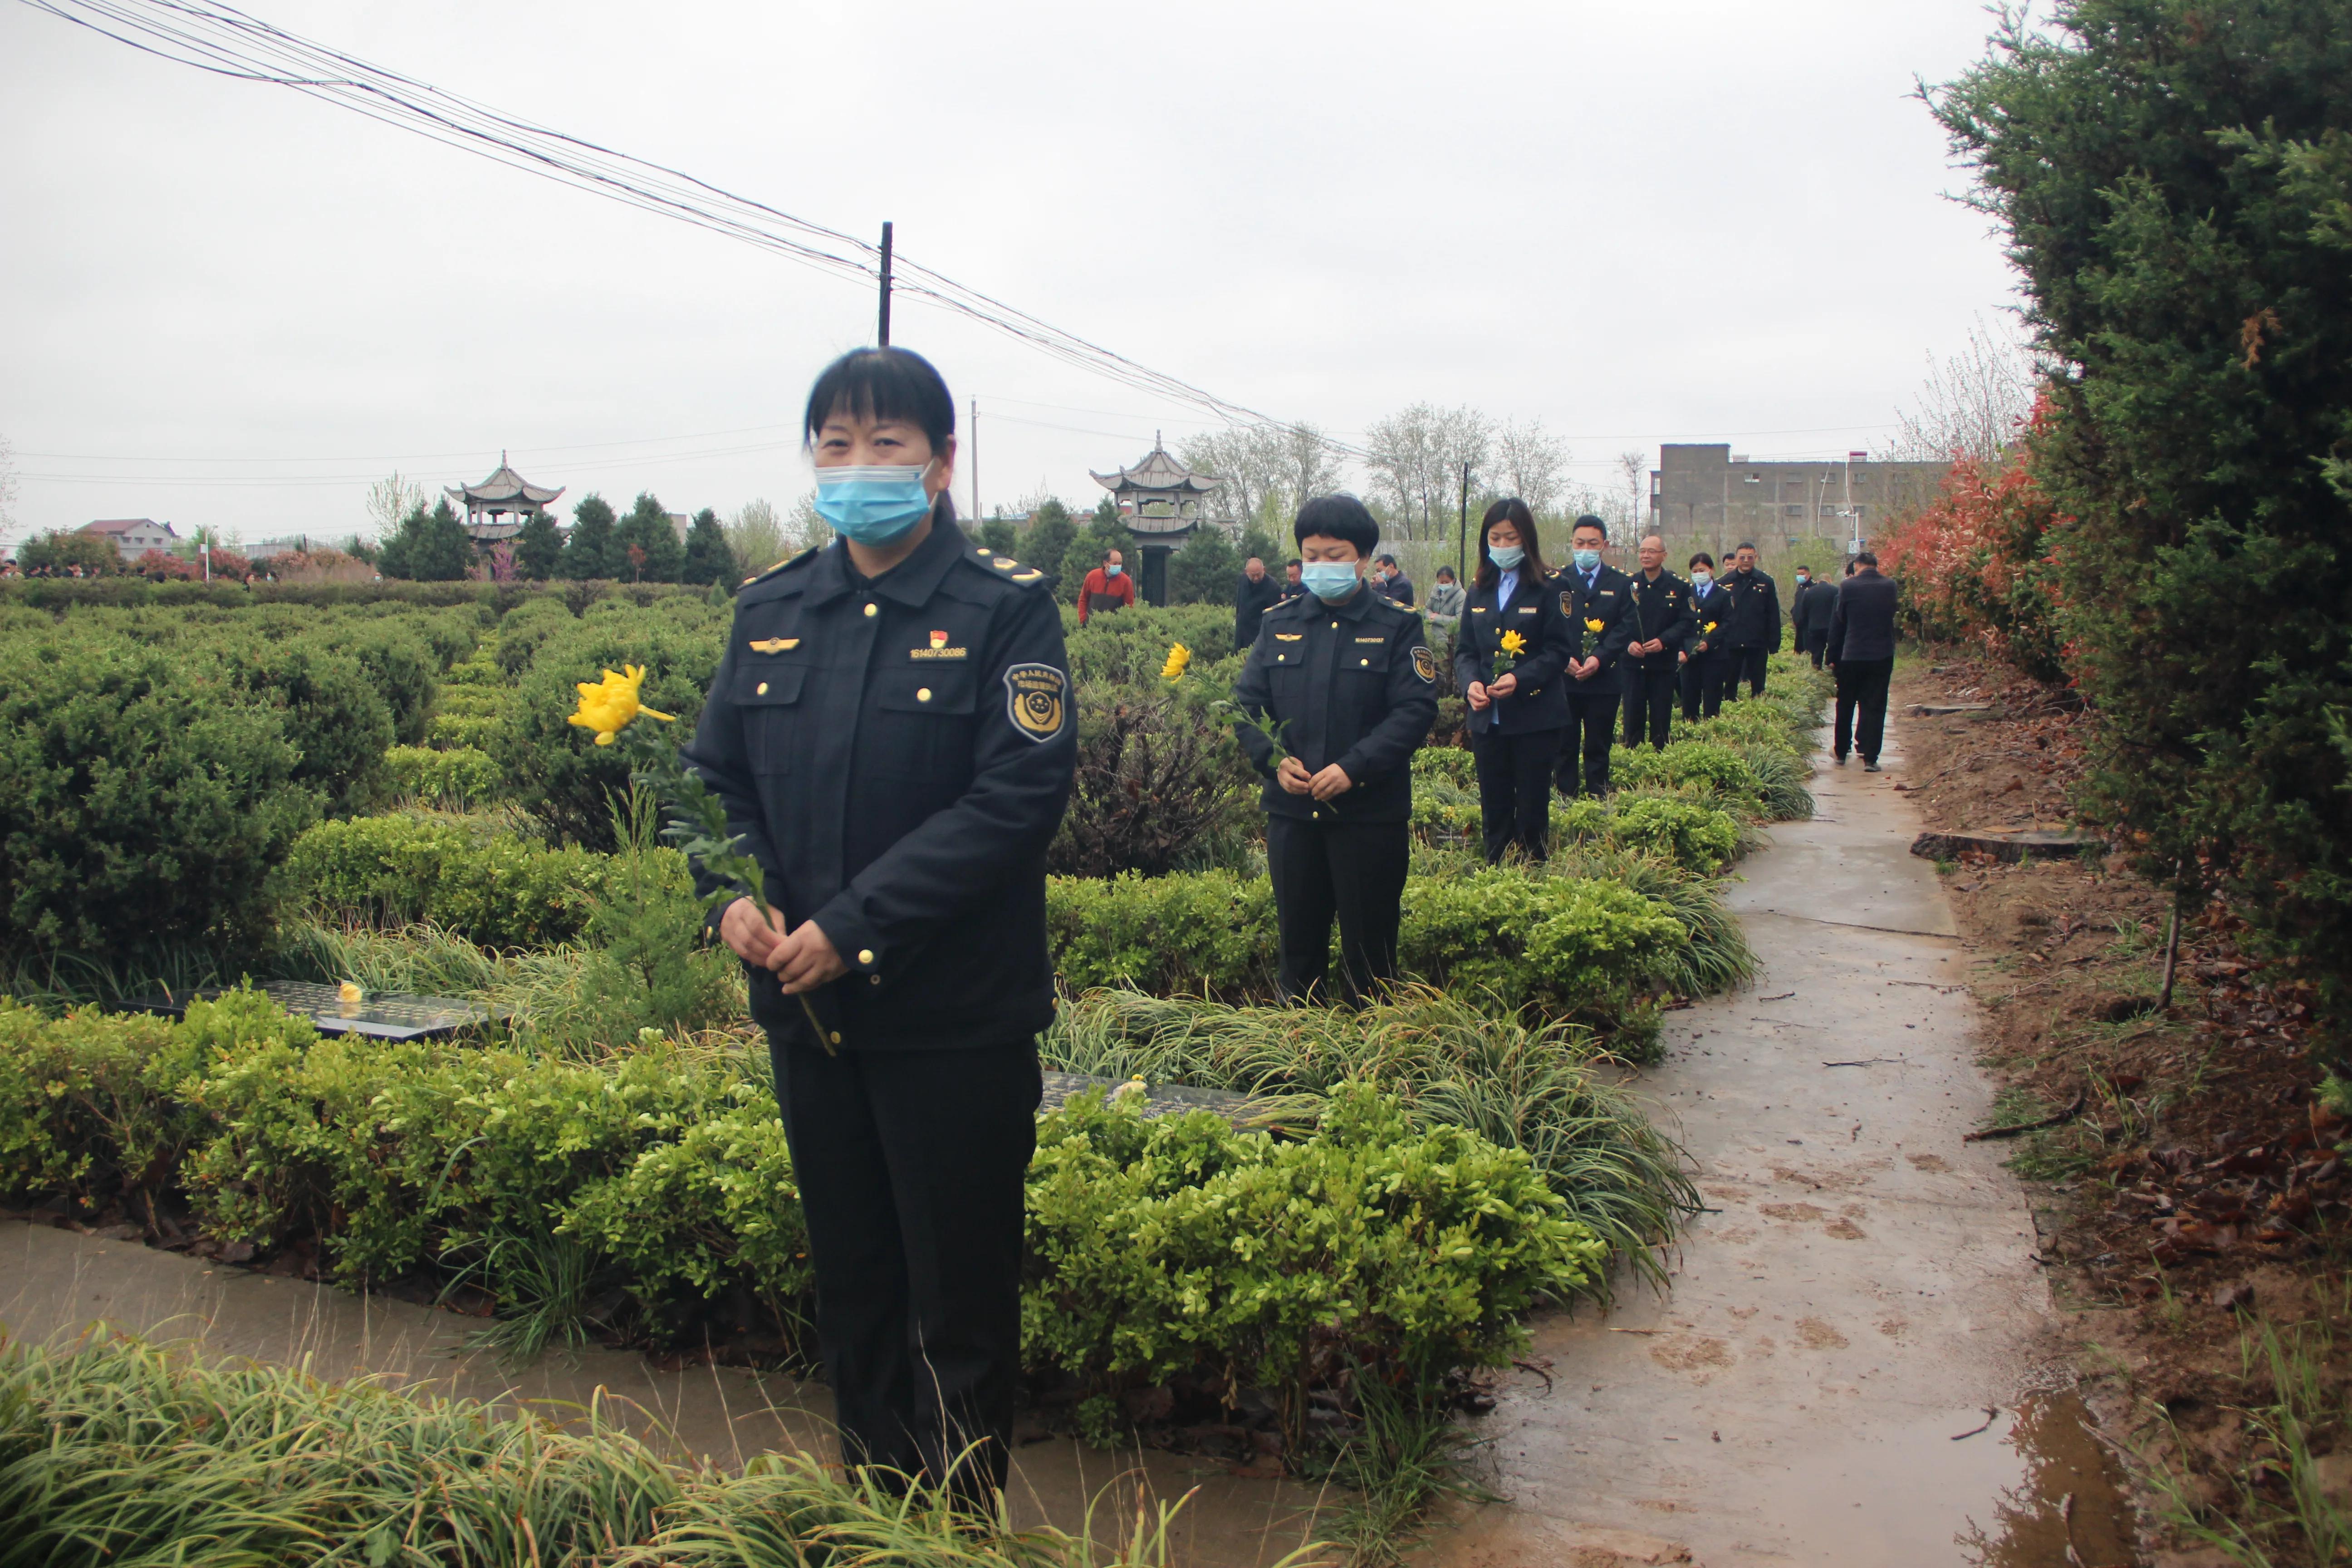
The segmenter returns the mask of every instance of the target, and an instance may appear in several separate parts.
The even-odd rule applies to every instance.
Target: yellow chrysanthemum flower
[[[1161,679],[1174,681],[1183,678],[1192,656],[1191,650],[1180,642],[1171,644],[1161,673]]]
[[[595,731],[595,744],[607,745],[641,714],[666,721],[674,721],[674,716],[641,706],[638,693],[646,674],[645,668],[628,664],[622,674],[604,668],[600,683],[574,683],[581,698],[578,709],[567,719],[570,724]]]
[[[1585,629],[1596,635],[1601,633],[1604,629],[1604,624],[1600,618],[1587,618],[1584,623]]]
[[[1517,630],[1508,630],[1502,634],[1499,644],[1502,652],[1516,657],[1524,651],[1527,646],[1525,637]]]

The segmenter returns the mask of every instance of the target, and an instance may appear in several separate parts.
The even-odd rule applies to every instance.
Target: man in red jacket
[[[1098,567],[1089,572],[1083,582],[1078,599],[1079,622],[1083,626],[1091,613],[1097,611],[1108,612],[1133,605],[1136,598],[1134,582],[1124,573],[1122,553],[1115,549],[1106,552],[1103,562]]]

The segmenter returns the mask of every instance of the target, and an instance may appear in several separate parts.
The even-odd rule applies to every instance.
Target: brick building
[[[1659,467],[1652,471],[1648,527],[1667,539],[1670,553],[1697,549],[1721,553],[1748,539],[1768,556],[1807,541],[1824,540],[1838,543],[1883,542],[1893,527],[1927,505],[1949,465],[1942,461],[1870,461],[1863,453],[1834,460],[1759,459],[1733,452],[1727,443],[1662,445]]]

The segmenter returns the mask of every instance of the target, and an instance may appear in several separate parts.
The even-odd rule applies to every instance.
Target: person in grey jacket
[[[1832,616],[1825,657],[1836,675],[1836,704],[1833,749],[1835,763],[1843,765],[1851,750],[1861,752],[1866,772],[1878,773],[1887,699],[1895,649],[1895,616],[1899,585],[1878,572],[1875,553],[1864,550],[1855,557],[1855,574],[1840,584]]]

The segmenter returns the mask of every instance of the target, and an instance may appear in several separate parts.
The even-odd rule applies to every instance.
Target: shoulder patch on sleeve
[[[1023,663],[1009,667],[1004,673],[1008,715],[1016,732],[1040,744],[1054,738],[1063,731],[1067,717],[1067,678],[1064,671],[1045,663]]]
[[[1416,645],[1412,651],[1412,663],[1415,673],[1426,683],[1434,684],[1436,671],[1434,658],[1431,649],[1425,645]]]

